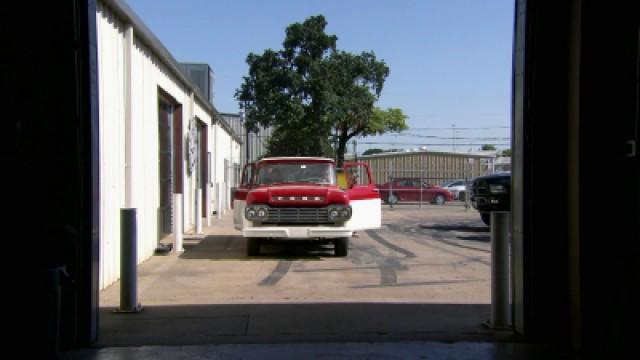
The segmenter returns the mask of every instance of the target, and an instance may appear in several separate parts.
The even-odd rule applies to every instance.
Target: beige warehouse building
[[[412,177],[419,177],[431,183],[438,184],[451,180],[460,179],[468,180],[494,171],[494,165],[496,156],[495,152],[478,152],[466,153],[423,150],[382,153],[363,156],[358,156],[357,160],[369,164],[376,183],[387,183],[391,178]]]

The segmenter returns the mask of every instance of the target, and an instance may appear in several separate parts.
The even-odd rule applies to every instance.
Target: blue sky
[[[154,33],[178,61],[209,63],[215,74],[214,105],[221,112],[238,112],[238,106],[233,96],[248,68],[245,62],[248,52],[261,53],[267,48],[280,49],[287,24],[303,21],[310,16],[321,14],[328,20],[327,33],[338,35],[338,49],[354,52],[372,51],[391,68],[378,107],[399,107],[409,116],[408,123],[411,128],[404,137],[390,135],[359,139],[359,152],[369,147],[390,148],[415,148],[420,144],[435,150],[453,150],[453,145],[435,145],[456,143],[456,150],[465,151],[479,148],[464,143],[508,143],[510,134],[511,55],[513,35],[513,0],[413,0],[325,0],[321,1],[195,0],[171,1],[129,0],[128,4]],[[379,142],[384,144],[363,144],[366,142]]]

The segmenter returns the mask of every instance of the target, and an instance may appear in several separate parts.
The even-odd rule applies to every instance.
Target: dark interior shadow
[[[239,304],[215,305],[146,306],[140,314],[119,314],[108,308],[100,309],[100,332],[97,346],[191,345],[221,343],[340,341],[399,341],[422,340],[449,341],[518,341],[518,337],[510,331],[496,331],[486,328],[483,324],[490,316],[490,304],[454,304],[328,303],[292,304]]]

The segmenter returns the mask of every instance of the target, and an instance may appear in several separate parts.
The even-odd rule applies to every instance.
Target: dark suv
[[[507,172],[503,173],[497,173],[483,176],[476,178],[472,181],[471,194],[471,202],[473,207],[479,211],[482,219],[486,225],[490,225],[490,212],[495,211],[510,211],[510,196],[511,174]]]

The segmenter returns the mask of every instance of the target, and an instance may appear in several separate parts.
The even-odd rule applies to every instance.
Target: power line
[[[387,136],[404,136],[408,137],[427,138],[435,139],[452,140],[464,139],[471,140],[469,139],[480,140],[510,140],[510,137],[461,137],[459,136],[451,137],[432,135],[426,135],[406,133],[391,133]],[[382,137],[388,134],[383,134]]]
[[[359,141],[359,144],[376,145],[393,145],[422,146],[452,146],[455,144],[449,143],[412,143],[390,142],[375,142]],[[510,146],[512,143],[459,143],[455,146],[478,146],[487,145],[506,146]]]
[[[509,126],[494,126],[490,127],[455,127],[455,130],[484,130],[505,129],[511,129],[511,127]],[[433,127],[412,127],[406,130],[409,130],[407,131],[416,130],[422,131],[431,130],[446,130],[450,131],[453,129],[450,127],[445,128]]]

